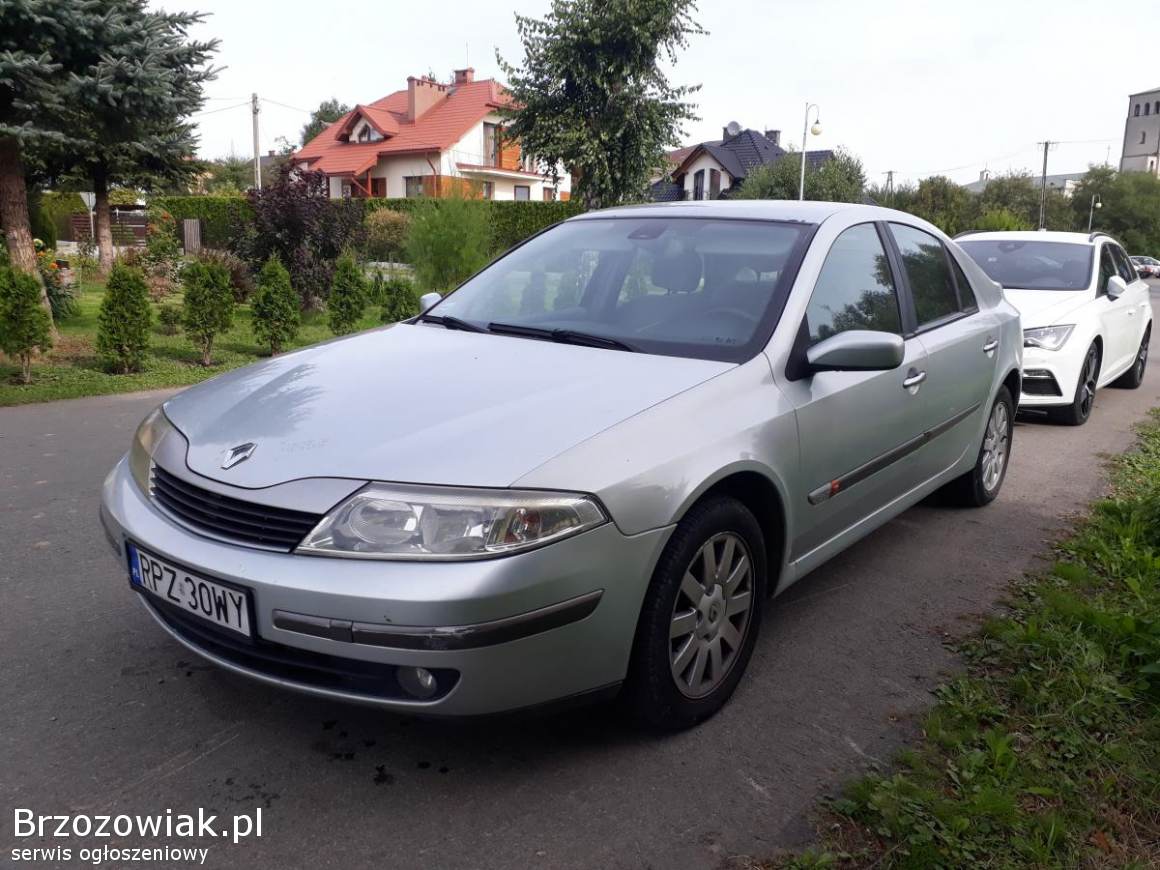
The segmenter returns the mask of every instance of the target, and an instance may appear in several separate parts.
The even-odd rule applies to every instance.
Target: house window
[[[1156,115],[1157,114],[1160,115],[1160,100],[1155,101],[1155,107],[1154,111]]]
[[[405,196],[408,198],[417,198],[424,196],[423,185],[423,180],[422,176],[407,176],[404,178],[405,186]]]
[[[514,185],[514,199],[518,201],[530,201],[530,186],[526,185]]]
[[[1140,105],[1136,103],[1134,110],[1134,116],[1139,116],[1140,114]]]
[[[1140,138],[1140,143],[1141,145],[1145,144],[1146,140],[1146,131],[1141,131]]]
[[[494,182],[486,181],[481,182],[481,195],[483,199],[488,200],[494,199]]]
[[[384,178],[376,177],[371,179],[371,197],[386,197],[386,179]]]
[[[694,184],[693,199],[698,201],[704,199],[704,170],[698,170],[694,175]]]
[[[499,166],[499,144],[498,125],[491,123],[484,123],[483,128],[484,147],[483,164],[489,166]]]
[[[356,140],[361,143],[368,142],[371,140],[371,131],[369,126],[365,125],[361,128]]]
[[[709,199],[716,199],[720,196],[721,184],[720,172],[715,169],[709,169],[709,176],[710,180]]]
[[[544,186],[543,191],[543,197],[544,201],[553,201],[557,199],[557,190],[553,187]]]
[[[1144,115],[1147,116],[1150,114],[1150,110],[1151,106],[1149,103],[1145,103],[1144,106]]]

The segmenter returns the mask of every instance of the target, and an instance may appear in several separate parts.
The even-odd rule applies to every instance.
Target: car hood
[[[291,353],[226,374],[185,391],[165,404],[165,413],[189,441],[187,465],[198,474],[233,485],[258,488],[306,477],[335,477],[468,486],[506,486],[544,462],[612,425],[734,367],[728,363],[606,350],[511,337],[446,330],[440,327],[400,324]],[[249,459],[223,470],[224,452],[249,441],[256,445]]]
[[[1020,312],[1022,327],[1025,329],[1053,325],[1086,303],[1090,299],[1086,291],[1063,291],[1004,288],[1004,294],[1008,301]]]

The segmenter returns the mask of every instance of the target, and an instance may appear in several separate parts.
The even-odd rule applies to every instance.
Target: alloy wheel
[[[1137,371],[1136,376],[1137,380],[1142,380],[1146,368],[1149,349],[1149,336],[1147,333],[1143,339],[1139,350],[1135,364]]]
[[[725,532],[713,536],[700,548],[685,571],[673,608],[670,629],[670,659],[672,676],[679,691],[688,698],[704,697],[721,685],[737,660],[749,628],[751,612],[754,606],[753,559],[743,539],[735,533]]]
[[[1007,459],[1009,447],[1010,417],[1007,405],[1000,400],[994,406],[988,421],[983,444],[982,467],[982,483],[988,493],[993,492],[1001,481]]]
[[[1093,407],[1096,390],[1098,371],[1098,353],[1093,345],[1086,358],[1081,378],[1081,390],[1079,407],[1082,417],[1086,418],[1090,413]]]

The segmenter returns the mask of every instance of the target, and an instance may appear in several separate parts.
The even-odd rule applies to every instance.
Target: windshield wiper
[[[423,322],[432,322],[443,326],[447,329],[466,331],[470,332],[483,333],[489,330],[470,322],[451,315],[432,315],[422,314],[418,319]]]
[[[612,349],[636,353],[636,348],[618,339],[569,329],[559,328],[552,329],[499,322],[490,322],[487,328],[492,333],[543,339],[565,344]]]

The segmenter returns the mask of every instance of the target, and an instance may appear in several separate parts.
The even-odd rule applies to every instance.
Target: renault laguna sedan
[[[718,710],[742,679],[762,625],[762,603],[928,494],[943,488],[962,504],[982,506],[997,497],[1008,465],[1023,343],[1018,315],[978,266],[937,229],[909,215],[869,206],[821,203],[701,202],[602,210],[558,224],[509,252],[411,321],[274,358],[188,389],[150,413],[104,484],[102,518],[134,592],[164,632],[219,666],[277,686],[414,713],[467,716],[615,694],[643,722],[668,729],[689,726]]]

